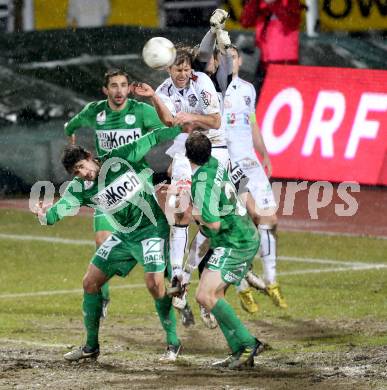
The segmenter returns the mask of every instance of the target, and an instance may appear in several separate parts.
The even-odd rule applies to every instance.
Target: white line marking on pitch
[[[0,233],[0,238],[7,239],[25,241],[39,241],[55,243],[74,245],[95,245],[95,242],[91,240],[85,240],[67,239],[54,237],[44,236],[22,235],[10,234],[6,234]]]
[[[58,348],[69,348],[69,344],[53,344],[37,342],[25,340],[11,339],[1,339],[0,337],[0,342],[18,344],[24,344],[34,346]]]
[[[387,264],[370,264],[347,262],[348,266],[346,267],[333,268],[313,269],[293,271],[283,272],[279,272],[278,275],[283,276],[287,276],[307,274],[318,273],[336,272],[349,271],[368,270],[377,269],[387,269]],[[83,293],[83,289],[72,289],[68,290],[62,290],[40,291],[34,292],[18,293],[0,294],[0,299],[10,299],[27,297],[50,296],[56,295],[79,294]],[[130,284],[126,285],[112,286],[110,287],[112,290],[121,289],[130,289],[145,288],[145,284]],[[196,284],[199,282],[195,280],[190,283],[192,284]],[[321,260],[318,262],[321,263]]]
[[[350,271],[379,269],[383,269],[387,268],[387,264],[373,263],[369,263],[357,261],[338,261],[330,259],[307,258],[287,256],[279,256],[278,259],[281,260],[293,262],[320,264],[340,265],[344,267],[335,267],[319,269],[298,270],[296,271],[280,272],[277,274],[285,276],[320,273]],[[40,241],[71,245],[95,245],[93,241],[89,240],[79,240],[42,236],[24,235],[4,234],[0,233],[0,239],[11,239],[25,241]],[[81,289],[71,289],[67,290],[59,290],[16,293],[0,294],[0,299],[9,299],[26,297],[47,296],[73,294],[80,294],[84,291]],[[144,284],[129,284],[127,285],[111,286],[112,289],[133,289],[146,287]],[[191,283],[196,284],[196,280]]]

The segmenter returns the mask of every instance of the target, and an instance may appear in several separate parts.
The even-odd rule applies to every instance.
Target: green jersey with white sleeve
[[[66,216],[76,214],[80,206],[86,206],[94,208],[104,213],[117,231],[135,238],[140,234],[142,230],[154,225],[156,229],[162,228],[168,229],[168,225],[165,217],[156,200],[152,183],[152,172],[149,168],[144,158],[151,148],[162,142],[175,138],[181,131],[180,127],[173,127],[169,128],[163,127],[147,134],[133,143],[125,145],[111,151],[101,159],[101,168],[95,181],[89,181],[76,177],[70,182],[63,196],[46,212],[46,221],[48,225],[52,225]]]

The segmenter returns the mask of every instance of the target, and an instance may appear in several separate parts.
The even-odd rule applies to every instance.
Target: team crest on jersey
[[[189,106],[191,107],[195,107],[198,101],[197,97],[193,94],[190,94],[188,97]]]
[[[119,171],[121,168],[121,164],[118,162],[116,163],[112,165],[111,164],[110,170],[115,173]]]
[[[200,93],[201,98],[204,105],[206,107],[210,106],[211,102],[211,94],[208,92],[204,90],[203,89]]]
[[[105,110],[100,112],[99,112],[96,117],[97,124],[101,125],[105,123],[106,121],[106,114]]]
[[[250,106],[251,102],[251,98],[248,96],[243,96],[245,103],[247,106]]]
[[[133,125],[135,123],[136,119],[136,117],[135,116],[131,114],[127,114],[125,117],[125,122],[129,125]]]

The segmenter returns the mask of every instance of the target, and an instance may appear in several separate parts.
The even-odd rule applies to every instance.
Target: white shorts
[[[186,186],[188,183],[190,186],[192,175],[192,169],[189,161],[185,154],[180,153],[176,153],[173,158],[172,165],[171,174],[171,184],[178,186]]]
[[[230,158],[229,153],[227,147],[221,147],[213,146],[212,148],[211,155],[217,159],[225,168],[228,168],[230,160]]]
[[[264,170],[259,162],[254,161],[249,158],[247,159],[237,160],[238,165],[242,168],[243,172],[248,179],[248,181],[246,186],[250,192],[256,203],[259,208],[264,210],[272,208],[276,208],[276,203],[272,189],[271,185]]]

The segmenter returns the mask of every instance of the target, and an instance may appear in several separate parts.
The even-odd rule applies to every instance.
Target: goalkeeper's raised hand
[[[210,22],[211,30],[212,32],[216,32],[216,30],[223,29],[225,28],[225,23],[229,15],[225,10],[221,9],[216,9],[212,14],[210,18]]]

